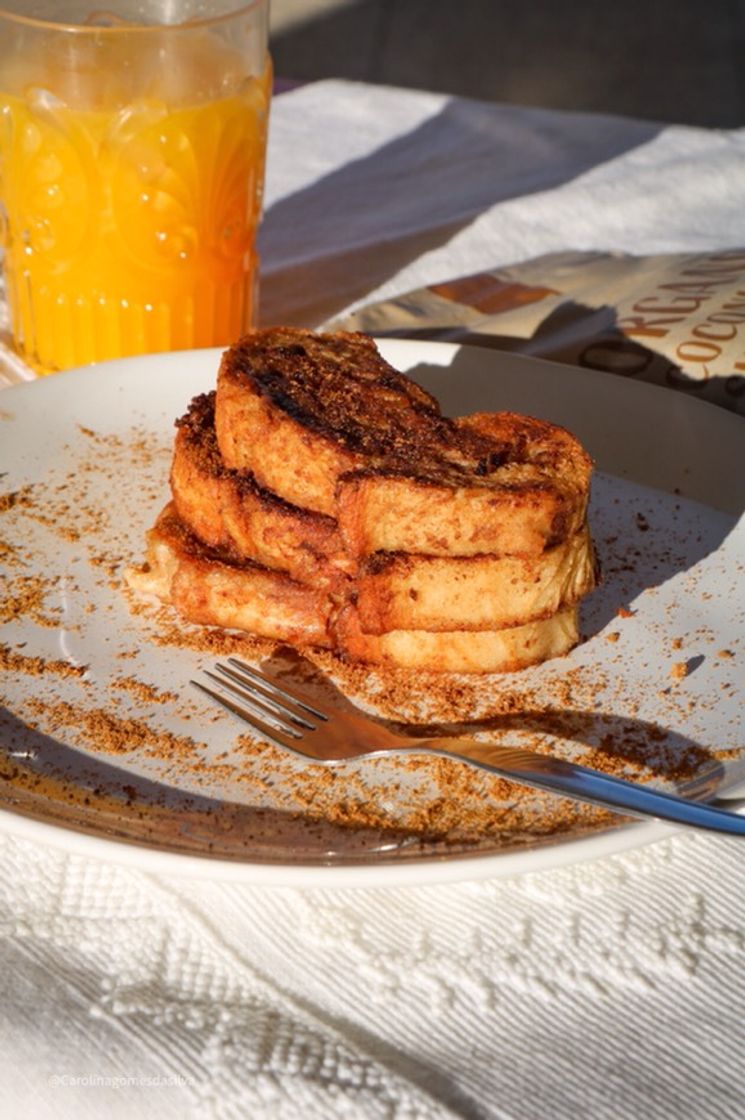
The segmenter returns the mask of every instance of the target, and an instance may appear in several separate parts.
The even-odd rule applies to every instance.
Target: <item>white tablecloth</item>
[[[0,835],[1,1029],[0,1116],[12,1118],[217,1117],[543,1120],[568,1117],[697,1119],[745,1116],[745,852],[736,841],[686,834],[607,860],[507,880],[363,891],[274,889],[168,879]],[[484,268],[566,248],[655,252],[745,245],[745,132],[714,132],[623,120],[471,103],[425,94],[325,81],[284,95],[273,106],[263,245],[265,321],[315,322],[368,301]]]

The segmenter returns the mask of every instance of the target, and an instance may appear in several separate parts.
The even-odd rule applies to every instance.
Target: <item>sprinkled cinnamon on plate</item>
[[[30,504],[33,487],[29,485],[15,491],[0,494],[0,514],[4,513],[18,506],[28,507]]]
[[[57,731],[61,728],[74,728],[89,748],[103,753],[120,754],[141,751],[160,758],[175,757],[188,757],[194,754],[199,745],[190,737],[176,735],[170,731],[154,728],[141,719],[118,715],[107,709],[62,701],[48,703],[32,699],[26,705],[32,714],[44,717],[45,730]]]
[[[26,562],[23,558],[20,550],[18,546],[8,541],[0,539],[0,562],[7,566],[15,568],[25,566]]]
[[[60,576],[54,575],[50,577],[41,575],[17,575],[6,580],[0,592],[0,624],[28,617],[39,625],[55,629],[60,623],[60,608],[50,609],[45,604],[46,596],[58,585]]]
[[[161,690],[134,677],[123,677],[112,680],[111,688],[129,693],[142,702],[163,704],[176,702],[179,698],[176,693],[168,690]]]
[[[398,830],[430,840],[475,846],[488,841],[490,845],[509,846],[530,836],[549,836],[596,826],[611,819],[607,812],[527,790],[499,777],[485,774],[452,760],[412,756],[379,759],[378,768],[385,767],[386,779],[371,796],[369,781],[362,781],[353,769],[338,770],[310,762],[289,764],[286,754],[245,734],[237,737],[243,757],[260,761],[260,770],[244,765],[236,780],[258,794],[270,792],[278,804],[302,813],[307,819],[328,821],[346,828],[363,829]],[[398,779],[390,777],[391,772],[402,775]]]
[[[87,666],[76,665],[60,659],[48,659],[38,656],[29,656],[17,652],[6,645],[0,645],[0,671],[24,674],[35,677],[43,677],[50,674],[63,678],[82,678],[88,670]]]

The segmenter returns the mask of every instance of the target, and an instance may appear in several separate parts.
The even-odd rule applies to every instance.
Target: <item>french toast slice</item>
[[[272,570],[249,561],[229,562],[217,550],[208,548],[189,531],[179,517],[174,503],[168,503],[147,535],[146,563],[143,568],[128,573],[128,583],[137,593],[152,595],[172,605],[183,618],[191,622],[245,631],[259,636],[288,642],[294,645],[328,647],[332,644],[329,632],[332,600],[324,590],[301,585],[285,573]]]
[[[395,469],[367,469],[341,476],[337,493],[337,515],[346,546],[353,556],[360,558],[379,551],[413,553],[443,557],[490,555],[536,556],[577,533],[585,521],[593,463],[576,438],[563,428],[545,421],[509,412],[475,414],[455,421],[460,431],[481,434],[497,448],[498,465],[485,474],[462,478],[456,487],[450,479],[403,475]]]
[[[218,376],[215,424],[220,452],[228,467],[252,470],[261,484],[295,505],[337,518],[349,553],[358,558],[379,551],[418,553],[439,556],[468,556],[488,553],[536,555],[578,531],[584,522],[592,463],[576,439],[557,425],[508,412],[480,414],[457,421],[442,416],[437,400],[382,359],[371,339],[358,333],[319,334],[297,328],[267,328],[249,333],[223,355]]]
[[[549,618],[501,629],[471,631],[457,628],[436,632],[412,628],[393,629],[379,636],[362,632],[357,608],[350,603],[337,610],[328,594],[297,583],[286,575],[249,562],[229,563],[215,550],[206,547],[181,523],[173,503],[167,504],[148,534],[146,565],[128,573],[128,584],[139,594],[151,595],[171,605],[186,621],[246,632],[303,647],[335,648],[350,660],[405,668],[468,673],[511,672],[568,652],[578,641],[577,608],[564,607]]]
[[[353,333],[319,334],[298,328],[265,328],[248,333],[224,354],[218,374],[215,424],[219,447],[226,466],[251,470],[262,485],[294,504],[335,517],[337,481],[342,474],[361,469],[395,468],[402,478],[420,476],[457,487],[473,475],[486,474],[500,458],[492,440],[443,416],[435,398],[384,361],[370,337]]]
[[[596,563],[589,531],[586,524],[582,529],[538,556],[488,555],[457,557],[437,557],[397,553],[377,553],[362,562],[356,583],[356,603],[360,629],[367,634],[380,634],[394,630],[452,631],[492,631],[550,617],[558,610],[575,604],[596,585]]]
[[[402,668],[457,673],[497,673],[512,672],[567,653],[577,644],[579,638],[577,607],[567,607],[546,619],[504,629],[475,631],[455,630],[436,632],[413,629],[393,630],[380,635],[365,634],[361,629],[356,608],[348,604],[335,616],[334,629],[339,650],[349,660]]]
[[[284,571],[301,583],[342,589],[353,565],[345,551],[337,523],[331,518],[290,504],[261,486],[250,472],[232,470],[224,466],[217,442],[214,425],[215,392],[195,397],[184,416],[177,420],[170,479],[173,499],[180,519],[200,540],[235,560],[253,560],[264,566]]]

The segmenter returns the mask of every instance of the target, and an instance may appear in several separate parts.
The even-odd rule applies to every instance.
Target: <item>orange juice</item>
[[[53,56],[29,63],[0,71],[0,174],[6,283],[15,345],[39,373],[136,353],[224,344],[235,340],[252,321],[255,271],[255,232],[259,220],[271,75],[268,61],[262,74],[244,76],[235,54],[210,43],[204,33],[175,59],[160,43],[153,54],[108,41],[102,66],[100,43],[88,66],[78,60],[74,73],[58,66]]]

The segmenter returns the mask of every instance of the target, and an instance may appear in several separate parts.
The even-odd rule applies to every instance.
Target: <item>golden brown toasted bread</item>
[[[458,486],[473,474],[486,473],[499,458],[492,441],[442,416],[436,400],[384,360],[369,337],[352,333],[320,334],[296,328],[269,328],[249,333],[224,354],[218,376],[215,426],[222,458],[228,467],[252,470],[260,483],[290,502],[335,517],[336,489],[340,475],[359,469],[393,468],[404,477],[420,477]]]
[[[381,635],[366,634],[361,630],[356,609],[347,605],[335,616],[334,629],[339,649],[349,660],[414,669],[461,673],[494,673],[511,672],[568,653],[578,641],[577,611],[575,607],[565,608],[550,618],[500,630],[430,632],[422,630],[393,630]]]
[[[504,556],[436,557],[397,553],[377,553],[363,561],[357,579],[357,610],[361,631],[377,635],[392,630],[463,631],[492,631],[549,617],[561,608],[573,605],[594,587],[596,580],[596,565],[589,531],[586,527],[538,556]]]
[[[227,466],[252,470],[262,484],[287,500],[337,518],[349,553],[358,558],[381,550],[443,556],[466,556],[484,553],[536,555],[577,531],[584,522],[592,463],[575,438],[557,425],[511,413],[480,414],[458,421],[443,417],[435,399],[383,360],[369,337],[352,334],[324,335],[292,328],[271,328],[249,333],[224,355],[219,372],[215,423],[220,450]]]
[[[253,560],[265,566],[285,571],[300,582],[321,586],[341,588],[353,563],[345,553],[337,524],[333,519],[292,505],[260,486],[251,472],[230,470],[224,466],[214,434],[214,392],[195,397],[186,414],[178,420],[171,471],[171,488],[174,502],[181,520],[204,543],[223,552],[227,558]]]
[[[229,563],[216,551],[205,546],[181,523],[174,504],[170,503],[161,513],[155,525],[148,533],[146,563],[143,569],[129,574],[128,583],[138,592],[152,595],[172,605],[182,617],[191,622],[247,631],[260,636],[285,641],[297,646],[330,646],[329,623],[333,603],[325,591],[305,586],[293,580],[285,573],[271,570],[249,561]]]
[[[567,430],[545,421],[508,412],[478,414],[457,420],[459,430],[476,432],[493,443],[499,464],[484,474],[461,478],[461,485],[453,486],[452,478],[408,477],[392,469],[363,470],[341,477],[337,493],[337,517],[350,554],[359,557],[382,551],[416,553],[440,557],[473,556],[482,554],[535,556],[576,533],[585,522],[592,462],[577,440]]]

